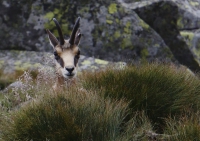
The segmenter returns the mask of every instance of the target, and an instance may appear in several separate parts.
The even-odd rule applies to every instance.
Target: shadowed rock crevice
[[[162,38],[166,44],[170,49],[174,56],[179,62],[181,64],[186,66],[194,72],[199,72],[200,68],[198,63],[195,59],[192,53],[187,44],[181,36],[179,30],[178,31],[177,21],[179,17],[178,7],[175,3],[167,1],[163,1],[161,2],[157,2],[150,5],[138,8],[137,7],[134,11],[138,14],[138,16],[142,19],[156,31]]]

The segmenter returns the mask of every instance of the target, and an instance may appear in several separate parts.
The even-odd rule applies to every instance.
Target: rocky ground
[[[53,54],[44,52],[26,51],[8,51],[4,50],[0,52],[0,70],[3,70],[5,74],[6,73],[11,73],[18,70],[23,71],[30,69],[33,70],[37,69],[37,68],[42,66],[53,67],[54,65],[54,58]],[[92,57],[88,57],[81,55],[79,62],[79,71],[84,70],[96,70],[104,68],[107,66],[112,65],[116,65],[116,67],[122,67],[127,64],[123,62],[113,63],[109,62],[104,60],[96,59]]]
[[[0,4],[0,38],[2,39],[0,43],[0,50],[20,50],[46,52],[51,52],[51,48],[46,34],[45,29],[49,29],[51,31],[57,36],[57,32],[52,19],[54,16],[59,21],[66,39],[70,36],[75,20],[79,15],[81,18],[80,27],[83,34],[80,45],[83,54],[87,56],[92,56],[101,59],[111,61],[124,61],[128,62],[144,60],[150,61],[159,60],[166,60],[172,62],[178,62],[181,64],[186,66],[195,72],[200,71],[199,63],[200,61],[200,36],[199,32],[200,24],[200,0],[119,0],[115,1],[97,0],[75,1],[66,0],[61,2],[49,0],[41,2],[40,0],[20,1],[9,1],[3,0]],[[2,63],[6,60],[0,60]],[[89,62],[83,62],[87,64]]]

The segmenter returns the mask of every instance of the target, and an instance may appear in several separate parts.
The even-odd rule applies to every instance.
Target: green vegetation
[[[115,3],[111,3],[109,7],[108,6],[108,10],[109,14],[113,14],[117,12],[117,4]]]
[[[16,71],[12,73],[4,73],[3,70],[0,70],[0,90],[4,89],[6,87],[10,84],[16,81],[16,79],[17,79],[25,72],[20,69],[18,70],[17,68]],[[30,75],[34,78],[35,78],[37,77],[37,73],[39,72],[35,71],[30,71]]]
[[[0,70],[0,90],[5,88],[5,87],[14,82],[17,78],[23,74],[23,71],[17,71],[13,73],[7,74],[4,73],[3,70]]]
[[[145,29],[149,29],[149,25],[144,22],[144,21],[140,19],[140,23],[141,27]]]
[[[178,141],[199,141],[200,139],[200,126],[199,124],[200,120],[199,116],[200,118],[199,112],[195,113],[190,111],[191,112],[186,112],[178,119],[172,118],[166,119],[167,127],[164,133],[169,134],[173,136],[170,136],[169,140]]]
[[[183,31],[179,33],[182,35],[180,36],[182,36],[189,40],[190,41],[192,41],[194,36],[194,33],[190,32]]]
[[[58,140],[69,141],[73,140],[82,141],[87,141],[91,140],[100,141],[104,140],[109,141],[122,141],[139,140],[146,141],[151,139],[176,141],[200,140],[199,111],[200,87],[200,79],[192,74],[184,68],[178,68],[172,65],[166,65],[154,63],[152,64],[146,64],[135,66],[127,66],[119,68],[115,66],[94,72],[85,72],[81,73],[76,85],[65,86],[59,91],[54,91],[52,88],[55,78],[54,72],[44,68],[39,71],[33,78],[31,73],[26,72],[18,79],[23,85],[17,88],[11,88],[5,91],[0,91],[0,114],[0,140],[12,141],[13,140],[36,140],[40,141],[49,140]],[[0,78],[5,77],[0,74]]]
[[[99,89],[99,91],[104,91],[104,96],[107,97],[108,96],[117,99],[125,98],[126,100],[131,101],[129,107],[134,111],[140,111],[144,110],[147,115],[155,126],[158,125],[159,129],[163,126],[163,119],[170,115],[174,116],[180,114],[183,109],[190,107],[197,110],[199,105],[200,91],[200,80],[195,77],[185,70],[178,70],[173,66],[154,64],[147,64],[145,65],[128,67],[123,70],[114,69],[110,69],[94,73],[86,73],[83,79],[84,81],[84,87],[87,89]]]

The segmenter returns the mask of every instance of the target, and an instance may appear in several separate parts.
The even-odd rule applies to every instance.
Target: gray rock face
[[[45,33],[45,29],[48,28],[57,36],[57,32],[54,24],[52,21],[53,17],[57,18],[60,23],[66,38],[70,35],[75,20],[79,15],[81,18],[81,30],[83,34],[80,46],[83,55],[114,61],[120,61],[124,60],[128,61],[144,59],[152,60],[156,58],[160,59],[164,59],[168,58],[169,60],[174,59],[170,51],[165,44],[160,36],[151,28],[139,18],[135,12],[127,10],[121,6],[121,4],[114,2],[107,2],[100,0],[98,1],[90,0],[83,2],[75,2],[67,1],[60,3],[51,1],[41,2],[39,0],[33,1],[8,2],[4,0],[2,4],[0,4],[0,24],[1,22],[0,30],[2,30],[4,34],[0,34],[0,37],[5,39],[0,44],[0,49],[10,49],[34,51],[52,51]]]
[[[176,61],[176,59],[182,64],[187,66],[194,71],[199,71],[199,66],[198,62],[200,54],[198,50],[200,48],[199,41],[199,32],[193,30],[198,29],[200,25],[199,21],[200,9],[199,0],[147,0],[134,1],[128,0],[106,1],[98,0],[76,1],[68,1],[68,0],[61,2],[48,0],[42,2],[38,0],[23,1],[8,1],[4,0],[0,5],[0,31],[0,38],[2,39],[0,43],[0,49],[13,50],[44,51],[51,52],[52,48],[49,44],[45,30],[45,29],[49,29],[58,37],[56,29],[52,19],[54,16],[60,23],[64,34],[67,39],[70,35],[76,18],[79,16],[81,17],[81,31],[83,34],[80,45],[82,55],[84,55],[111,61],[125,61],[129,62],[143,60],[152,61],[156,59],[162,61]]]
[[[185,30],[191,30],[198,29],[200,25],[197,21],[198,21],[200,17],[199,16],[198,14],[200,12],[196,9],[200,7],[195,7],[195,5],[199,5],[199,4],[192,1],[183,1],[175,0],[171,1],[167,0],[157,0],[145,1],[137,3],[132,3],[126,4],[123,0],[119,0],[120,3],[125,7],[134,10],[139,16],[142,19],[150,26],[159,34],[170,49],[174,56],[179,62],[180,63],[186,66],[195,72],[199,72],[200,71],[199,62],[197,61],[198,57],[196,58],[194,53],[187,41],[188,40],[184,40],[181,35],[187,35],[187,31],[183,32],[180,31]],[[193,44],[197,42],[197,40],[198,36],[195,36],[196,42],[193,43]],[[191,32],[190,35],[191,37]]]
[[[181,36],[178,28],[177,23],[179,16],[180,12],[179,8],[176,4],[175,2],[166,1],[161,1],[159,2],[153,3],[152,5],[148,5],[148,7],[143,7],[135,9],[136,13],[147,23],[159,34],[168,46],[175,57],[179,62],[180,63],[184,65],[189,67],[192,71],[196,72],[200,72],[200,68],[198,63],[195,59],[192,53],[187,44]]]
[[[16,71],[25,71],[29,70],[36,71],[39,69],[43,68],[46,69],[50,69],[53,71],[54,71],[55,65],[55,61],[54,57],[52,53],[41,52],[29,51],[14,51],[4,50],[0,52],[0,70],[4,72],[3,73],[7,74],[12,73]],[[78,69],[79,71],[86,70],[98,70],[110,65],[116,66],[118,68],[122,67],[127,64],[123,63],[125,62],[119,62],[115,63],[102,60],[91,57],[88,57],[81,55],[79,61],[79,65]]]

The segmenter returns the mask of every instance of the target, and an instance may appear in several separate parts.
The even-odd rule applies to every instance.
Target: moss
[[[110,36],[109,41],[113,43],[114,41],[114,37],[112,36]]]
[[[145,29],[149,29],[149,25],[144,22],[144,21],[140,19],[140,22],[139,23],[141,27]]]
[[[43,9],[44,8],[40,5],[34,5],[36,6],[32,6],[32,9],[35,11],[37,11],[37,13],[42,13]]]
[[[126,27],[129,28],[130,28],[131,24],[131,22],[129,20],[126,24]]]
[[[60,10],[56,8],[55,8],[53,13],[55,14],[59,14],[60,12]]]
[[[125,29],[124,27],[124,32],[128,34],[131,34],[130,25],[131,27],[131,22],[129,20],[126,24]]]
[[[182,35],[180,36],[182,36],[189,40],[190,41],[192,41],[194,36],[194,33],[192,32],[183,31],[179,33]]]
[[[63,25],[61,26],[63,34],[70,35],[71,31],[69,31],[68,26],[68,24],[66,22],[65,24],[61,24]]]
[[[115,19],[115,22],[118,24],[120,24],[120,20],[119,19]]]
[[[199,40],[198,40],[195,48],[192,48],[192,52],[193,51],[196,56],[197,54],[198,59],[200,55],[200,45]],[[198,62],[199,62],[199,61],[198,60]]]
[[[107,65],[108,63],[108,61],[101,60],[99,59],[95,59],[95,63],[103,65]]]
[[[121,45],[122,49],[129,48],[129,49],[133,49],[133,47],[130,37],[125,37],[127,38],[123,38],[122,43]]]
[[[91,62],[89,60],[85,60],[80,64],[85,65],[91,65]]]
[[[96,66],[91,66],[90,68],[94,70],[98,69],[98,67]]]
[[[5,62],[4,60],[0,60],[0,68],[2,68]]]
[[[39,63],[36,63],[32,65],[34,68],[40,67],[43,66]]]
[[[166,11],[171,11],[171,9],[172,9],[170,4],[164,4],[163,6],[162,4],[162,9]]]
[[[121,14],[124,14],[125,12],[123,7],[121,5],[118,10]]]
[[[146,59],[146,58],[149,54],[148,50],[145,48],[141,50],[141,55],[142,59]]]
[[[190,1],[190,3],[189,1],[190,5],[195,6],[199,6],[199,3],[197,2]]]
[[[16,66],[18,66],[22,64],[22,62],[21,61],[17,61],[13,64]]]
[[[114,22],[112,20],[108,20],[107,18],[106,23],[108,24],[112,24]]]
[[[179,28],[183,28],[184,26],[182,21],[182,17],[179,17],[177,21],[177,25]]]
[[[198,49],[194,49],[191,51],[193,51],[195,55],[200,56],[200,50]],[[195,60],[198,62],[199,62],[199,60]]]
[[[115,3],[111,3],[108,8],[108,12],[111,14],[113,14],[117,12],[117,4]]]
[[[89,7],[84,7],[79,10],[77,11],[82,14],[83,13],[88,13],[89,11]],[[68,12],[67,10],[66,12]]]
[[[54,18],[54,13],[53,12],[50,12],[46,13],[46,15],[44,17],[50,20],[52,20],[53,16]]]
[[[119,38],[121,35],[120,31],[115,31],[114,35],[115,39]]]
[[[27,70],[31,68],[33,68],[34,69],[40,67],[38,66],[42,66],[38,63],[32,64],[29,62],[24,62],[24,63],[20,61],[16,61],[14,64],[15,66],[15,70],[18,71],[22,71]]]
[[[160,47],[160,45],[159,44],[155,44],[154,47]]]
[[[22,64],[21,68],[25,70],[32,67],[32,64],[31,64],[27,62]]]

